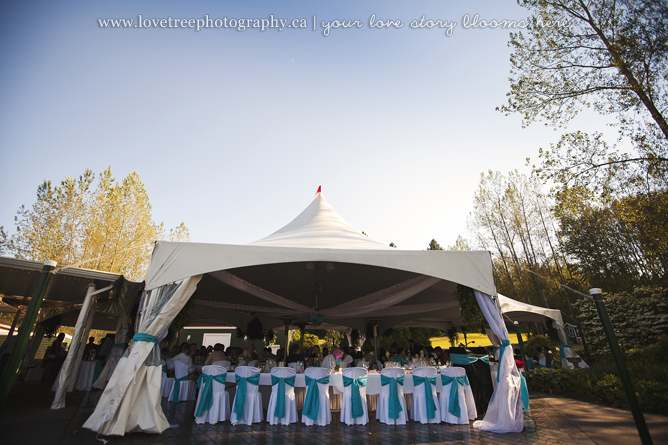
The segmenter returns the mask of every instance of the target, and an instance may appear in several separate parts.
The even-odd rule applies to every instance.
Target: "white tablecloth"
[[[94,382],[94,378],[96,366],[99,362],[95,361],[82,361],[79,370],[76,381],[75,380],[74,390],[81,391],[86,391],[90,390],[93,382]],[[52,391],[57,391],[59,386],[62,369],[62,367],[52,387]]]

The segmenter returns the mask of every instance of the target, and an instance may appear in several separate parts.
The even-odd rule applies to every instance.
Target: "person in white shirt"
[[[188,368],[189,379],[194,380],[198,377],[199,372],[197,370],[193,365],[192,358],[189,356],[190,346],[186,341],[181,346],[181,352],[172,359],[172,363],[175,361],[179,361],[186,364]]]
[[[226,360],[226,356],[224,352],[223,352],[225,348],[223,344],[218,343],[214,345],[213,351],[207,358],[204,365],[210,365],[218,361],[222,361]]]

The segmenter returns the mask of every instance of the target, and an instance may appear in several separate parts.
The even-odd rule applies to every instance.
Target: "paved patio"
[[[307,427],[297,423],[288,427],[270,425],[265,422],[251,426],[234,426],[227,422],[214,425],[198,425],[193,422],[194,402],[183,402],[177,405],[163,401],[163,409],[173,427],[159,435],[137,433],[119,437],[104,437],[111,444],[218,444],[222,443],[239,444],[410,444],[443,443],[474,444],[594,444],[608,445],[640,443],[631,414],[626,411],[543,394],[531,394],[531,414],[525,418],[525,431],[521,433],[499,434],[481,432],[469,425],[460,426],[447,424],[423,425],[410,422],[404,427],[386,426],[373,420],[366,426],[347,426],[338,422],[338,412],[333,414],[333,423],[326,427]],[[8,407],[0,416],[0,443],[38,443],[42,445],[98,444],[95,433],[80,427],[93,411],[101,391],[75,392],[67,394],[67,408],[55,411],[49,409],[53,395],[46,384],[18,382],[10,396]],[[646,418],[655,444],[668,443],[668,417],[647,414]]]

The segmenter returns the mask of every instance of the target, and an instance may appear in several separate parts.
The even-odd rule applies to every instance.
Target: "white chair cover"
[[[460,410],[460,416],[456,417],[449,412],[450,403],[449,402],[452,383],[443,385],[440,396],[440,402],[441,420],[447,423],[456,424],[468,424],[470,420],[474,420],[477,416],[474,399],[470,386],[465,386],[459,385],[458,390],[458,395]],[[466,372],[464,368],[456,367],[449,367],[441,370],[441,374],[451,377],[458,377],[465,376]]]
[[[253,423],[261,422],[263,419],[262,397],[259,391],[259,385],[255,385],[250,383],[246,383],[246,394],[243,415],[239,420],[234,412],[234,406],[236,406],[239,393],[239,389],[237,388],[230,420],[232,424],[236,425],[241,423],[249,425]],[[242,366],[235,369],[235,375],[245,378],[260,374],[260,368]]]
[[[359,388],[363,410],[363,415],[354,419],[352,411],[352,385],[344,388],[340,421],[349,425],[366,425],[368,422],[368,414],[366,392],[366,387],[359,386]],[[355,379],[369,375],[368,374],[366,369],[354,367],[352,368],[342,369],[343,376]]]
[[[340,369],[343,369],[348,367],[348,363],[342,360],[340,360],[339,366],[340,364]]]
[[[416,385],[414,379],[414,387],[411,408],[411,420],[424,424],[441,422],[441,415],[439,405],[439,401],[435,386],[428,382],[425,382],[420,385]],[[441,375],[437,375],[437,370],[432,367],[418,367],[413,370],[413,377],[430,377],[435,376],[439,380]],[[436,408],[435,415],[431,420],[428,416],[426,394],[424,385],[428,385],[428,387]]]
[[[165,371],[165,367],[167,367],[165,360],[161,360],[163,367],[162,377],[161,392],[162,397],[169,397],[172,393],[175,379],[172,377],[167,377],[167,373]]]
[[[321,426],[325,426],[331,423],[331,411],[329,393],[329,385],[319,383],[315,383],[318,385],[319,393],[319,409],[317,418],[315,421],[302,414],[302,422],[306,425],[310,426],[315,424]],[[314,367],[305,369],[305,375],[311,379],[318,380],[329,375],[329,370],[324,368]],[[305,396],[305,400],[307,400],[308,394],[308,387]]]
[[[216,365],[221,366],[227,369],[231,366],[231,362],[226,360],[221,360],[223,361],[219,361],[213,362],[213,365]]]
[[[401,412],[398,413],[399,417],[395,419],[389,417],[390,399],[390,392],[392,383],[388,384],[390,385],[382,386],[380,394],[378,398],[376,412],[376,419],[385,424],[392,425],[405,425],[408,417],[403,388],[403,385],[397,383],[397,391],[401,408]],[[383,376],[394,378],[405,376],[405,371],[400,368],[389,368],[381,370],[381,380]]]
[[[291,423],[299,422],[296,405],[294,386],[291,386],[286,383],[284,385],[285,393],[284,397],[285,409],[285,416],[282,418],[275,416],[275,411],[279,396],[278,391],[279,384],[273,385],[272,381],[272,390],[267,413],[267,421],[272,425],[282,424],[283,425],[288,425]],[[280,378],[287,378],[294,377],[296,373],[295,369],[288,367],[276,367],[271,369],[271,375]]]
[[[180,384],[179,402],[183,401],[196,400],[196,382],[193,380],[187,380],[179,382],[176,382],[176,379],[181,378],[188,375],[188,365],[180,361],[173,361],[174,368],[175,382],[174,384]],[[171,392],[169,396],[171,398]]]
[[[249,367],[255,367],[257,364],[258,360],[251,360],[248,364]]]
[[[225,384],[211,378],[213,403],[210,409],[206,411],[200,416],[195,418],[196,424],[201,424],[205,423],[214,424],[218,422],[225,421],[230,418],[230,406],[229,395],[225,388]],[[218,365],[211,365],[202,367],[202,374],[214,376],[226,373],[227,369]],[[200,389],[195,408],[197,410],[203,393],[202,388]]]
[[[296,370],[298,366],[298,363],[296,362],[291,362],[293,363],[288,363],[287,365],[288,367]]]
[[[354,362],[354,366],[357,367],[361,367],[363,363],[363,360],[361,359],[356,359]]]
[[[409,365],[410,368],[413,369],[417,368],[421,366],[421,363],[417,362],[411,362]]]

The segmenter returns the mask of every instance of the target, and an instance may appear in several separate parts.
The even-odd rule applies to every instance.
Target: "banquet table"
[[[91,389],[92,384],[100,374],[102,362],[100,361],[92,361],[82,360],[74,387],[74,390],[81,391],[87,391]],[[60,378],[62,371],[62,367],[52,387],[52,391],[57,391],[60,382]]]

